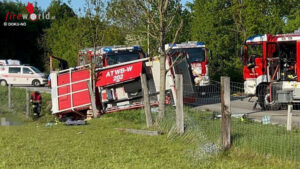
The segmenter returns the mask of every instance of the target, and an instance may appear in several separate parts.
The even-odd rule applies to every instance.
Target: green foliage
[[[69,7],[66,3],[62,3],[62,1],[60,0],[52,0],[50,4],[46,11],[51,13],[51,15],[55,16],[55,19],[58,20],[59,20],[70,17],[75,17],[76,15],[73,10],[73,9]]]
[[[48,50],[52,52],[56,56],[63,59],[67,60],[70,66],[76,66],[77,64],[78,51],[84,48],[89,47],[111,45],[119,45],[124,43],[124,37],[120,29],[113,25],[109,25],[107,21],[102,18],[102,12],[100,9],[102,5],[95,1],[88,2],[89,7],[86,11],[86,15],[83,17],[78,17],[74,15],[72,11],[70,12],[66,6],[66,4],[61,4],[60,1],[53,1],[48,10],[52,10],[61,15],[63,15],[63,19],[56,20],[52,23],[51,28],[45,30],[46,34],[46,38],[45,39]]]
[[[283,29],[284,32],[287,33],[291,33],[296,30],[300,28],[300,6],[298,3],[298,6],[297,6],[290,11],[290,15],[287,18],[287,22],[286,26]]]
[[[111,0],[107,6],[107,16],[112,24],[116,25],[123,30],[123,32],[126,38],[126,44],[129,45],[136,44],[140,45],[145,49],[147,49],[147,40],[148,24],[150,33],[149,37],[150,43],[150,55],[154,56],[158,54],[158,50],[160,47],[159,38],[160,40],[159,30],[156,28],[159,27],[159,13],[156,1],[141,1],[127,0]],[[177,42],[182,42],[190,40],[190,24],[191,15],[188,10],[178,6],[179,1],[175,0],[171,0],[168,4],[167,13],[163,21],[166,26],[172,19],[174,17],[173,21],[165,31],[165,43],[172,43],[174,36],[182,18],[184,24],[182,29],[177,38]],[[146,12],[140,7],[139,3],[146,4],[148,11]]]

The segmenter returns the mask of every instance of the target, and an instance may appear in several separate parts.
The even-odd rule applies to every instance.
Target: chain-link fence
[[[23,122],[26,120],[34,118],[33,117],[33,105],[30,101],[32,92],[35,91],[33,88],[24,88],[5,86],[1,86],[0,89],[0,117],[9,119],[11,121],[10,125],[14,125],[14,123]],[[42,101],[41,114],[39,115],[49,114],[51,109],[51,99],[50,94],[42,92],[41,93]]]
[[[26,113],[26,89],[22,89],[13,87],[5,87],[1,87],[0,90],[1,96],[0,100],[1,104],[0,109],[1,109],[1,113],[7,112],[16,113]]]
[[[287,131],[287,116],[288,112],[286,103],[279,106],[275,104],[269,107],[265,106],[270,96],[263,93],[264,97],[257,96],[249,97],[244,94],[244,83],[230,82],[231,122],[231,136],[232,146],[243,149],[259,153],[266,156],[271,156],[283,160],[290,160],[294,162],[300,161],[300,136],[299,132],[300,123],[299,114],[297,109],[300,104],[294,103],[293,107],[292,126],[291,131]],[[199,130],[210,139],[213,144],[220,144],[221,134],[221,83],[217,81],[211,81],[211,84],[207,86],[195,87],[195,91],[188,90],[184,90],[184,99],[185,103],[188,107],[188,111],[185,111],[185,118],[191,118],[198,123]],[[279,90],[274,86],[271,92],[276,93],[274,92]],[[189,84],[183,84],[184,88]],[[272,98],[275,100],[279,98]]]

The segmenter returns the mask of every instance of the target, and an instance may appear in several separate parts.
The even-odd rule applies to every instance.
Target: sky
[[[73,8],[74,12],[77,13],[79,12],[79,8],[83,9],[81,8],[84,6],[85,2],[85,0],[61,0],[66,3]],[[38,6],[42,8],[42,9],[46,9],[49,5],[51,1],[52,0],[17,0],[19,1],[26,4],[29,2],[32,3],[37,2]],[[181,0],[182,4],[185,4],[187,2],[191,2],[194,0]],[[13,1],[18,1],[16,0],[10,0]],[[70,3],[67,2],[70,1]]]

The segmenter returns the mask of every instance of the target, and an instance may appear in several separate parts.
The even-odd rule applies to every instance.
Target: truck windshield
[[[251,64],[249,65],[254,65],[255,63],[255,58],[259,58],[262,57],[262,52],[263,52],[262,48],[262,44],[248,44],[247,47],[247,52],[244,59],[244,64],[248,65]]]
[[[185,48],[183,49],[172,49],[172,52],[187,52],[188,56],[188,60],[190,63],[195,62],[201,62],[205,61],[205,48]]]
[[[253,55],[260,57],[262,56],[262,44],[250,44],[252,45],[248,45],[248,50],[247,54],[248,52],[248,57],[252,56]]]
[[[30,67],[34,72],[38,73],[42,73],[40,70],[32,66]]]
[[[118,52],[120,53],[116,53],[108,54],[106,58],[107,58],[107,65],[112,65],[126,62],[135,60],[140,59],[140,56],[138,52],[132,53],[134,52]]]

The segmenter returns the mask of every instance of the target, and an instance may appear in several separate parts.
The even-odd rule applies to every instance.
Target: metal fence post
[[[146,76],[145,74],[141,74],[141,82],[143,93],[143,98],[144,108],[145,112],[146,120],[147,127],[151,127],[153,124],[151,113],[150,103],[149,96],[149,91],[148,89]]]
[[[30,114],[29,108],[30,102],[29,104],[30,100],[29,95],[29,90],[27,86],[26,91],[26,117],[29,118]]]
[[[11,84],[9,84],[8,87],[8,108],[11,109]]]
[[[223,77],[222,75],[221,80],[221,111],[222,115],[221,122],[221,128],[222,134],[221,138],[223,147],[225,150],[229,149],[231,145],[231,116],[230,97],[230,78],[228,77]]]
[[[288,106],[287,119],[287,131],[293,130],[292,129],[292,111],[293,105],[289,104]]]
[[[183,103],[183,78],[182,74],[177,74],[175,77],[176,95],[176,119],[177,133],[179,134],[183,134],[184,132],[184,120]]]

